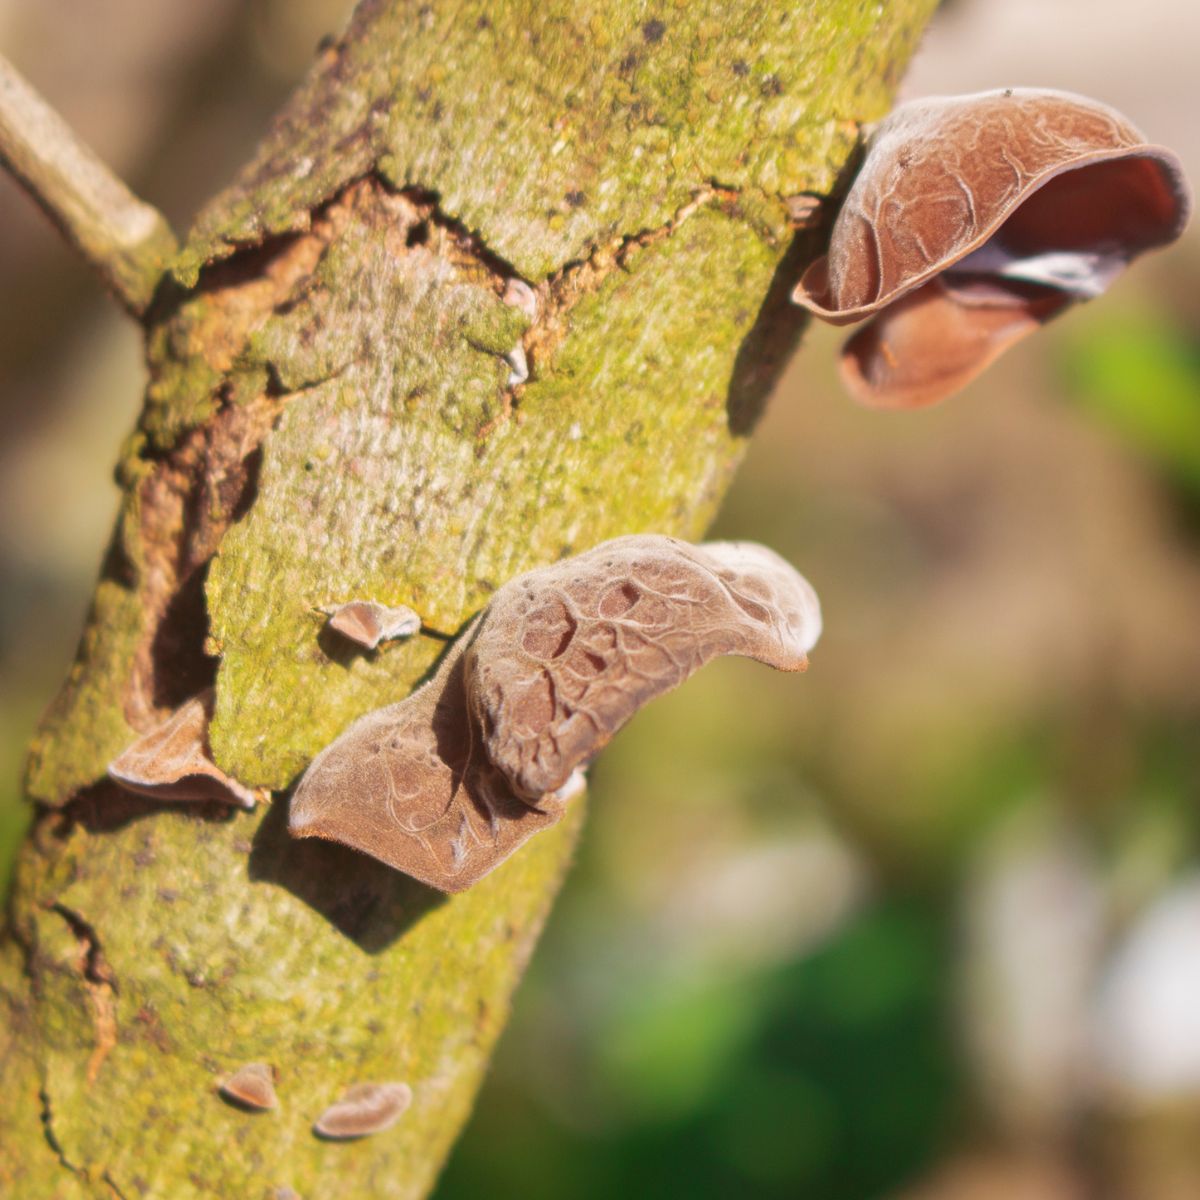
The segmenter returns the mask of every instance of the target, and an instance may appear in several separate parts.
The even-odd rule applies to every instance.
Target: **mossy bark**
[[[0,981],[11,1014],[0,1035],[0,1189],[6,1196],[251,1197],[289,1186],[303,1196],[424,1196],[466,1115],[516,984],[571,856],[583,806],[470,891],[449,900],[340,847],[288,841],[285,792],[311,756],[360,713],[405,695],[490,592],[512,574],[619,534],[649,530],[697,537],[710,518],[800,325],[785,296],[808,248],[791,238],[787,197],[834,190],[864,122],[877,119],[935,1],[772,0],[489,4],[363,0],[343,38],[326,49],[238,181],[206,208],[147,316],[148,387],[143,415],[120,464],[124,506],[75,667],[34,744],[27,786],[42,813],[22,854]],[[159,807],[125,797],[104,781],[105,764],[166,711],[215,680],[214,756],[243,783],[274,789],[275,801],[254,813]],[[387,1134],[344,1145],[314,1139],[310,1123],[350,1083],[397,1079],[413,1085],[414,1106]],[[428,632],[372,654],[350,654],[323,635],[313,608],[358,595],[414,606]],[[216,1098],[218,1077],[249,1060],[277,1068],[280,1110],[251,1116]],[[536,317],[502,301],[511,277],[536,289]],[[524,347],[531,378],[514,384],[506,353]]]

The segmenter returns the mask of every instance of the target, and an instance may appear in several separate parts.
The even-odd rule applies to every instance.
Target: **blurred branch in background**
[[[177,242],[162,213],[135,197],[3,57],[0,55],[0,158],[121,302],[136,317],[144,313],[168,261],[177,250]]]

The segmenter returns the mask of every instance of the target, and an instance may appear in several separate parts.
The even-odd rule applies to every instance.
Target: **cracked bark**
[[[631,2],[486,5],[369,0],[317,62],[239,179],[206,208],[145,317],[149,382],[142,416],[117,468],[125,497],[75,667],[34,741],[27,786],[41,813],[20,860],[9,940],[0,946],[0,988],[10,1016],[0,1029],[0,1191],[12,1197],[260,1195],[287,1186],[304,1195],[426,1195],[463,1121],[575,842],[583,805],[469,892],[448,900],[341,847],[286,839],[285,791],[312,756],[360,713],[404,696],[505,578],[620,533],[700,535],[801,326],[785,294],[812,245],[790,240],[789,199],[834,190],[861,123],[878,117],[933,2],[691,3],[664,19]],[[218,765],[247,785],[273,789],[276,802],[248,815],[214,805],[165,810],[105,783],[105,764],[188,696],[213,685],[217,696],[210,743]],[[317,1141],[309,1126],[328,1098],[353,1082],[406,1079],[415,1101],[394,1130],[353,1145]],[[425,633],[367,656],[322,635],[319,607],[349,593],[415,608]],[[246,1060],[276,1067],[281,1109],[256,1117],[216,1100],[217,1080]],[[535,318],[502,301],[512,277],[537,291]],[[522,344],[532,376],[511,388],[505,354]]]

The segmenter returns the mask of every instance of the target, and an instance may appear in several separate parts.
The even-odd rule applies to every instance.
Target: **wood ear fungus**
[[[676,686],[717,654],[742,654],[786,671],[802,670],[821,630],[820,606],[811,587],[791,566],[768,549],[750,543],[716,543],[694,546],[663,536],[643,535],[615,539],[580,555],[515,578],[497,591],[488,607],[450,649],[432,680],[403,701],[363,716],[311,762],[291,801],[289,828],[294,835],[324,837],[352,846],[436,888],[459,892],[483,877],[535,833],[560,819],[570,798],[582,789],[581,769],[642,704]]]
[[[1122,115],[1104,104],[1070,93],[1036,89],[1008,89],[966,96],[926,98],[900,106],[876,128],[867,145],[864,163],[835,221],[828,253],[809,265],[792,298],[825,321],[839,325],[871,319],[845,346],[841,364],[842,380],[855,399],[872,406],[908,408],[934,403],[965,386],[1011,345],[1072,304],[1099,295],[1136,256],[1177,239],[1187,222],[1192,201],[1180,162],[1170,150],[1150,144]]]
[[[222,1096],[243,1108],[256,1111],[269,1111],[278,1107],[278,1100],[274,1085],[275,1075],[271,1067],[263,1063],[251,1063],[242,1067],[220,1084],[218,1089]]]
[[[814,592],[789,564],[764,547],[747,543],[711,543],[695,547],[663,538],[624,538],[525,576],[497,592],[466,654],[468,701],[486,753],[520,797],[531,802],[564,786],[575,766],[588,761],[643,703],[673,688],[714,657],[728,653],[749,657],[781,670],[802,670],[819,631],[819,609]]]
[[[356,1139],[383,1131],[395,1123],[411,1104],[413,1091],[405,1083],[355,1084],[348,1088],[341,1099],[326,1109],[314,1124],[313,1129],[318,1136],[333,1140]]]
[[[327,626],[346,639],[373,651],[384,641],[410,637],[420,631],[421,617],[412,609],[406,606],[390,607],[373,600],[356,599],[342,604],[323,607],[320,611],[327,614]]]
[[[253,810],[260,795],[220,770],[212,760],[208,745],[207,732],[212,713],[213,695],[210,689],[187,701],[160,724],[145,734],[108,765],[108,776],[126,790],[162,801],[177,802],[217,801]]]

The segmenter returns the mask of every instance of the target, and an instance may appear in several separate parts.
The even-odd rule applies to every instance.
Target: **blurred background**
[[[1171,1200],[1200,1197],[1200,226],[1177,248],[1139,263],[1102,302],[1080,308],[1012,352],[961,397],[919,414],[876,414],[853,408],[835,384],[836,331],[814,328],[773,401],[714,534],[765,540],[802,568],[822,594],[827,630],[805,679],[778,677],[746,662],[721,661],[640,715],[596,765],[583,850],[526,981],[479,1106],[438,1190],[439,1199],[645,1196],[1060,1200],[1087,1196]],[[117,499],[109,472],[141,401],[139,339],[36,210],[0,177],[0,504],[0,888],[26,817],[15,788],[25,742],[69,664]],[[350,0],[104,0],[0,0],[0,46],[107,160],[179,226],[242,162],[323,35],[340,26]],[[1112,102],[1200,177],[1200,6],[1186,0],[955,0],[941,7],[903,88],[906,96],[1028,83],[1078,90]]]

